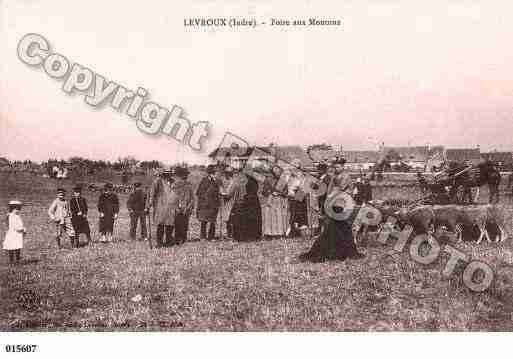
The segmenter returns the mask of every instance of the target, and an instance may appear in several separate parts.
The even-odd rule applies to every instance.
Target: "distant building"
[[[337,157],[341,157],[342,154],[341,151],[335,150],[331,148],[328,149],[324,148],[309,148],[307,151],[308,154],[313,163],[316,164],[323,162],[329,162],[333,160],[333,159]]]
[[[480,150],[477,146],[477,148],[469,148],[447,149],[445,150],[444,157],[445,161],[449,162],[470,163],[475,165],[481,162],[481,157]]]
[[[484,160],[488,160],[494,162],[498,165],[499,168],[504,169],[511,169],[513,166],[513,153],[511,152],[501,152],[493,151],[495,152],[482,153],[481,156]]]
[[[346,161],[346,167],[350,169],[357,170],[368,170],[372,168],[380,159],[380,153],[377,151],[352,151],[342,151],[341,155]]]
[[[303,148],[299,146],[257,146],[241,150],[228,148],[224,147],[218,148],[209,154],[209,157],[212,163],[223,163],[231,166],[235,168],[241,168],[245,165],[247,161],[253,161],[248,165],[255,167],[266,166],[268,162],[277,159],[290,163],[295,159],[299,160],[303,168],[308,169],[313,168],[313,162]]]
[[[383,150],[388,161],[393,165],[398,165],[402,163],[415,170],[419,170],[423,171],[429,169],[434,165],[439,165],[443,160],[443,156],[444,146],[427,146],[415,146],[393,147],[384,147]]]

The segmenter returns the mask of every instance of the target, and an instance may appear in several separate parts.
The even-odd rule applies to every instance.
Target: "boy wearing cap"
[[[114,223],[118,216],[119,210],[119,203],[118,196],[112,192],[113,184],[107,183],[104,188],[104,192],[100,196],[98,202],[98,209],[100,218],[99,221],[99,231],[101,235],[100,241],[104,243],[107,242],[111,242],[112,238]]]
[[[85,234],[87,239],[87,245],[91,242],[90,228],[89,223],[87,219],[88,207],[86,199],[81,196],[81,192],[82,190],[80,186],[75,186],[73,189],[73,196],[70,202],[71,223],[75,232],[75,240],[74,246],[77,247],[79,246],[79,237],[81,233]]]
[[[127,201],[127,207],[129,212],[130,220],[130,238],[135,241],[136,235],[138,222],[140,222],[142,240],[147,240],[147,232],[145,220],[145,215],[146,193],[141,189],[142,184],[139,182],[134,183],[134,190],[130,195]]]
[[[56,224],[56,241],[59,249],[62,248],[61,241],[61,237],[63,233],[66,233],[69,237],[73,248],[74,245],[75,233],[71,222],[70,217],[69,203],[66,201],[65,196],[66,191],[61,188],[57,188],[57,197],[52,203],[49,208],[48,213],[50,220]]]

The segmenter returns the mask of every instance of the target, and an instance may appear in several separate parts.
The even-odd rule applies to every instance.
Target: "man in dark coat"
[[[129,212],[130,220],[130,238],[135,241],[136,235],[138,222],[140,222],[141,234],[141,240],[147,240],[147,232],[145,220],[146,192],[140,187],[142,186],[140,182],[134,183],[134,191],[130,195],[127,201],[127,207]]]
[[[365,174],[364,176],[363,174],[363,203],[369,203],[373,198],[373,193],[372,186],[370,181]]]
[[[112,241],[114,222],[117,218],[119,211],[119,203],[118,196],[112,192],[114,186],[110,183],[107,183],[104,188],[104,192],[100,196],[98,202],[98,209],[100,218],[99,223],[99,231],[101,235],[100,242],[108,242]]]
[[[73,196],[69,203],[70,207],[71,221],[75,234],[74,239],[72,242],[72,247],[79,247],[79,237],[81,233],[85,234],[87,239],[87,245],[91,242],[90,228],[89,223],[87,219],[88,207],[86,199],[81,196],[81,190],[82,190],[80,186],[75,186],[73,189]]]
[[[207,168],[207,175],[201,181],[196,191],[197,201],[197,217],[201,224],[201,230],[200,239],[204,239],[213,240],[215,236],[215,228],[218,212],[220,205],[220,192],[221,182],[214,176],[216,169],[214,165],[209,165]],[[208,227],[208,238],[207,235],[207,225]]]

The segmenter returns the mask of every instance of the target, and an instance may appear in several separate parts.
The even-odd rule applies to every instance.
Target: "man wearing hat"
[[[130,195],[127,201],[127,207],[129,212],[130,220],[130,238],[135,241],[136,237],[136,234],[138,222],[140,222],[142,240],[147,240],[147,232],[145,218],[146,192],[142,189],[142,185],[140,182],[136,182],[133,187],[134,189]]]
[[[56,224],[56,241],[60,250],[61,246],[61,238],[63,233],[66,233],[69,237],[73,248],[74,245],[75,234],[70,218],[70,213],[69,204],[67,200],[66,202],[65,195],[66,191],[62,188],[57,188],[57,197],[52,203],[49,208],[48,213],[50,220]]]
[[[213,240],[215,236],[215,228],[220,202],[220,192],[221,182],[215,177],[216,167],[213,165],[207,165],[207,175],[201,181],[196,192],[197,200],[197,217],[201,224],[201,228],[200,239],[204,239]],[[208,228],[208,236],[207,233],[207,226]]]
[[[182,244],[187,240],[187,236],[189,224],[189,219],[194,206],[194,193],[192,185],[187,179],[189,172],[187,168],[183,167],[177,167],[175,173],[177,179],[172,186],[178,197],[178,205],[175,216],[175,240],[177,244]]]
[[[76,185],[73,189],[73,196],[70,202],[71,223],[72,223],[75,234],[74,243],[74,247],[79,247],[79,237],[81,233],[85,234],[87,239],[87,245],[91,242],[90,228],[89,223],[87,219],[88,207],[86,199],[81,196],[82,187]]]
[[[347,172],[344,172],[344,167],[346,160],[342,158],[337,160],[334,164],[335,174],[332,178],[329,185],[327,190],[328,196],[334,191],[343,191],[349,193],[347,194],[352,194],[353,186],[352,180]]]
[[[234,203],[233,197],[228,197],[230,187],[234,181],[234,169],[230,166],[226,166],[224,170],[224,175],[221,180],[222,185],[221,188],[222,201],[221,202],[221,220],[225,223],[226,231],[226,235],[229,240],[233,237],[233,226],[230,220],[231,211],[233,207]],[[223,232],[221,227],[220,232]]]
[[[98,210],[100,218],[99,221],[99,231],[101,236],[100,241],[104,243],[112,241],[114,222],[117,218],[119,211],[119,200],[117,195],[113,191],[113,186],[110,182],[104,185],[104,192],[100,196],[98,202]]]
[[[153,221],[157,224],[156,243],[156,247],[162,247],[172,243],[173,241],[172,237],[175,221],[175,216],[178,203],[178,197],[172,186],[174,182],[171,169],[162,172],[150,187],[146,202],[146,211],[147,213],[153,210]]]
[[[302,228],[306,228],[309,224],[307,194],[300,200],[296,198],[299,191],[302,191],[302,187],[305,181],[305,177],[300,160],[295,158],[291,163],[291,167],[286,175],[287,181],[288,203],[290,213],[289,224],[289,228],[286,235],[292,236],[296,236]]]

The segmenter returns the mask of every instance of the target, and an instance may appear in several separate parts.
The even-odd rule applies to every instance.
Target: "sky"
[[[129,155],[144,160],[206,162],[208,153],[217,147],[228,130],[252,144],[305,145],[327,143],[347,149],[375,150],[382,141],[388,146],[438,144],[450,147],[473,147],[480,145],[482,150],[513,150],[513,48],[510,44],[513,33],[513,24],[508,17],[513,8],[508,2],[460,1],[347,1],[330,4],[300,0],[275,2],[267,1],[161,1],[139,2],[90,0],[86,2],[26,0],[0,0],[1,18],[0,155],[13,159],[41,160],[77,156],[110,160]],[[132,90],[142,87],[149,91],[146,99],[169,109],[176,105],[182,107],[190,122],[208,121],[212,129],[202,151],[196,151],[168,136],[144,135],[127,114],[107,106],[98,109],[84,103],[84,93],[66,94],[62,89],[63,81],[49,77],[41,67],[29,67],[17,57],[18,42],[28,33],[38,33],[46,38],[54,52]],[[342,20],[341,27],[281,27],[259,26],[253,29],[193,29],[184,27],[184,17],[248,17],[267,22],[274,18],[294,20],[313,17]]]

